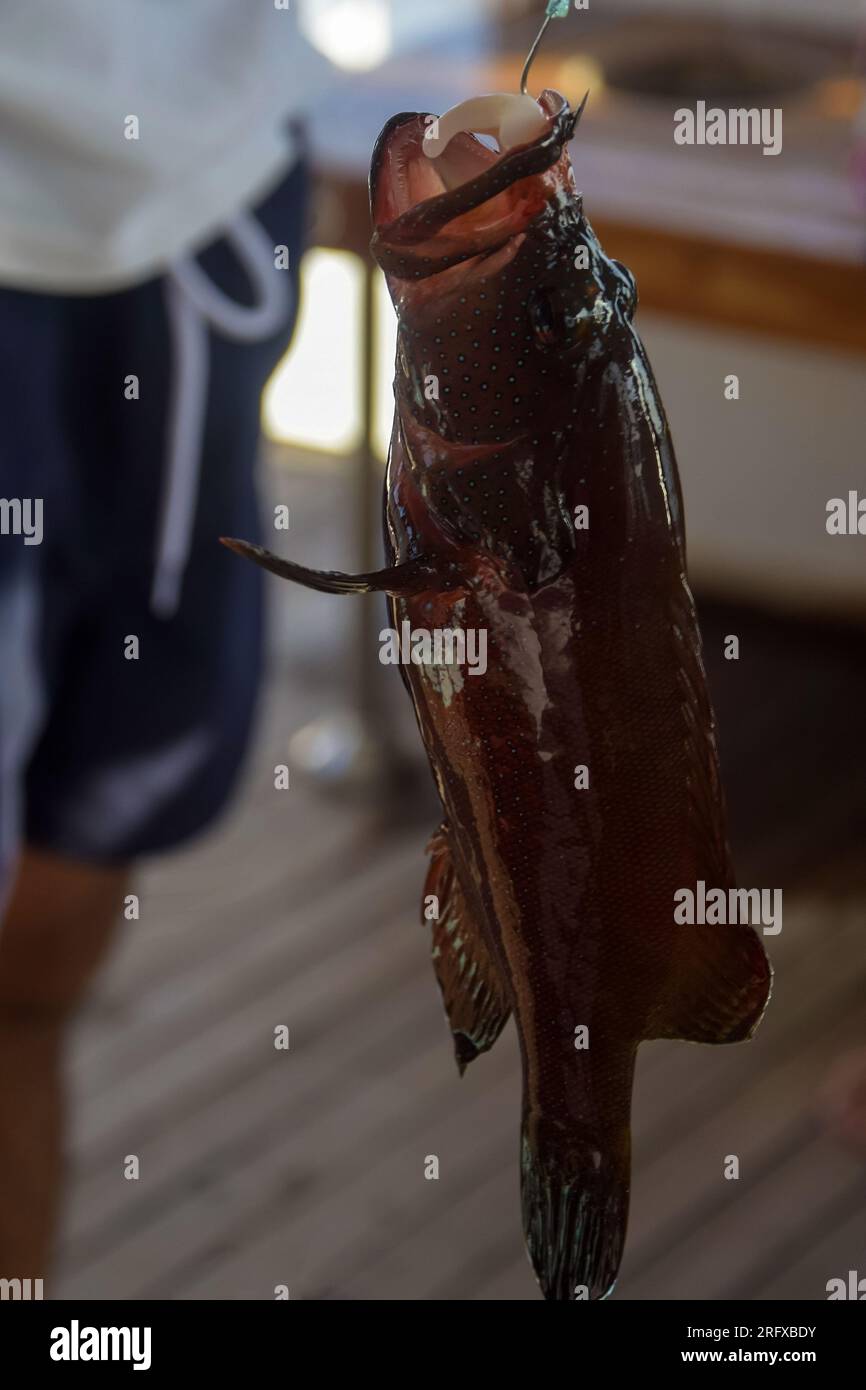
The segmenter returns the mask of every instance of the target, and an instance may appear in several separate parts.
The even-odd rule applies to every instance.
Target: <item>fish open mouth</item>
[[[424,150],[424,136],[435,117],[409,112],[394,117],[384,128],[374,149],[370,178],[371,213],[375,230],[371,246],[372,254],[387,273],[401,279],[420,280],[476,257],[486,258],[513,243],[544,208],[571,172],[566,149],[580,116],[559,93],[547,89],[538,101],[546,126],[536,139],[503,152],[493,150],[475,135],[465,132],[455,135],[443,153],[431,159]]]

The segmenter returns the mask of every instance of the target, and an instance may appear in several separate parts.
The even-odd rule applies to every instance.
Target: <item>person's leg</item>
[[[45,1278],[62,1179],[61,1053],[67,1023],[107,951],[122,900],[129,869],[118,866],[177,845],[209,824],[229,799],[248,740],[259,673],[261,573],[220,548],[220,534],[256,535],[258,520],[252,469],[256,451],[260,392],[291,334],[290,322],[264,343],[247,345],[212,339],[202,478],[189,563],[178,614],[166,621],[152,615],[149,598],[165,448],[165,414],[171,367],[161,285],[154,283],[123,295],[68,301],[58,309],[56,391],[63,436],[39,456],[65,455],[61,484],[45,509],[46,538],[38,574],[41,676],[47,707],[25,777],[24,852],[0,935],[0,1278]],[[300,170],[259,209],[263,224],[299,258],[305,181]],[[206,269],[227,293],[243,296],[247,282],[228,247],[219,242],[202,256]],[[141,373],[146,386],[140,402],[128,403],[117,389],[118,361]],[[29,409],[16,458],[34,452],[38,430]],[[7,337],[10,355],[37,307],[21,295],[24,322]],[[139,660],[125,660],[127,634],[140,638]],[[0,772],[6,746],[0,681]],[[37,371],[27,380],[46,387]]]
[[[29,849],[21,855],[0,937],[0,1195],[0,1276],[7,1278],[46,1278],[60,1189],[62,1129],[61,1048],[68,1022],[105,955],[118,921],[128,873],[126,866],[95,867]]]
[[[136,857],[175,845],[207,824],[228,799],[247,740],[259,670],[260,582],[217,544],[222,531],[256,532],[257,518],[252,478],[260,387],[280,347],[215,344],[203,490],[181,609],[170,622],[153,617],[149,604],[156,521],[160,502],[170,365],[162,286],[153,282],[135,291],[92,300],[0,292],[0,494],[12,504],[40,500],[45,531],[38,545],[26,545],[24,535],[0,535],[0,1279],[45,1278],[59,1199],[62,1164],[61,1064],[67,1024],[105,953],[122,901],[127,868]],[[116,361],[129,361],[147,376],[149,404],[130,405],[116,389]],[[141,660],[123,658],[129,632],[141,639]],[[227,250],[212,255],[235,269]]]
[[[58,1159],[56,1065],[58,1029],[40,1026],[38,1008],[48,1001],[39,984],[63,973],[56,943],[44,924],[64,922],[65,898],[41,908],[43,928],[25,942],[22,934],[34,888],[29,856],[21,856],[25,771],[40,736],[48,706],[44,684],[42,577],[55,529],[52,525],[36,545],[24,530],[0,535],[0,1279],[43,1277],[44,1245]],[[65,472],[64,448],[54,403],[58,397],[59,364],[57,300],[0,288],[0,495],[23,515],[40,507],[49,523],[58,515],[69,521],[75,502],[66,489],[61,502],[58,489]]]

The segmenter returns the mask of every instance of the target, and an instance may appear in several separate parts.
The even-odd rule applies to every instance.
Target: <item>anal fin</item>
[[[469,912],[457,878],[448,844],[446,827],[442,826],[435,832],[428,847],[431,859],[425,884],[422,920],[427,927],[427,902],[432,897],[436,897],[438,916],[428,920],[432,930],[431,954],[455,1046],[456,1059],[461,1075],[470,1061],[491,1048],[507,1022],[510,1011],[497,967],[489,952],[479,928]]]
[[[760,939],[746,918],[744,925],[677,924],[669,986],[649,1025],[648,1038],[668,1038],[712,1044],[739,1042],[753,1036],[771,995],[772,971]],[[688,786],[696,877],[726,893],[737,890],[725,828],[724,797],[721,782],[715,719],[708,693],[695,603],[685,578],[677,589],[670,617],[678,673],[682,729],[689,767]]]
[[[656,1012],[648,1037],[677,1039],[714,1044],[737,1042],[750,1038],[760,1022],[771,993],[772,971],[762,944],[753,928],[747,925],[682,925],[678,929],[681,934],[675,953],[676,966],[666,999]]]

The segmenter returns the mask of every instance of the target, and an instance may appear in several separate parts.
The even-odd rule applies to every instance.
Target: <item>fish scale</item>
[[[461,177],[438,185],[422,142],[430,118],[406,112],[388,122],[377,143],[371,167],[372,249],[385,273],[399,319],[394,425],[385,490],[386,569],[358,576],[310,571],[238,541],[229,544],[279,575],[333,593],[385,592],[394,629],[472,631],[487,639],[484,673],[412,663],[401,669],[442,804],[442,822],[432,841],[423,902],[439,904],[431,928],[431,954],[461,1071],[491,1046],[513,1014],[520,1043],[523,1089],[518,1154],[525,1239],[545,1299],[604,1299],[614,1286],[625,1239],[630,1187],[630,1110],[636,1051],[642,1040],[664,1037],[714,1044],[746,1040],[756,1029],[769,997],[772,971],[751,925],[681,927],[674,920],[674,894],[699,882],[725,890],[734,885],[716,740],[694,603],[688,586],[681,493],[669,428],[646,354],[632,322],[638,297],[631,272],[605,255],[582,208],[567,150],[579,116],[557,92],[539,98],[546,126],[535,140],[496,155],[466,132],[453,136]]]

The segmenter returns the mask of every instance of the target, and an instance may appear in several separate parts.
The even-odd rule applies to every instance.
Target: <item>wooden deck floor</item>
[[[271,1299],[278,1283],[302,1299],[519,1300],[539,1298],[522,1246],[517,1199],[518,1066],[513,1028],[459,1081],[416,909],[434,802],[421,792],[411,816],[315,793],[296,782],[288,793],[273,790],[273,766],[284,760],[288,734],[327,703],[340,631],[326,615],[329,600],[307,594],[278,612],[278,658],[243,793],[229,819],[207,840],[146,870],[140,884],[141,906],[78,1029],[70,1070],[75,1095],[71,1185],[55,1297]],[[634,1108],[635,1163],[629,1238],[617,1298],[824,1298],[827,1279],[866,1267],[866,1170],[862,1161],[825,1135],[814,1101],[833,1059],[866,1039],[863,837],[866,826],[866,749],[855,738],[866,685],[864,644],[715,608],[706,611],[705,632],[720,717],[742,882],[785,889],[784,930],[768,942],[777,972],[774,1002],[758,1038],[747,1047],[717,1049],[661,1042],[641,1048]],[[716,656],[727,632],[740,633],[743,653],[736,669]],[[275,1051],[272,1032],[281,1023],[290,1028],[291,1050]],[[728,1154],[740,1156],[739,1181],[722,1176]],[[124,1179],[124,1158],[140,1157],[140,1180]],[[424,1160],[439,1156],[440,1181],[425,1181]]]

